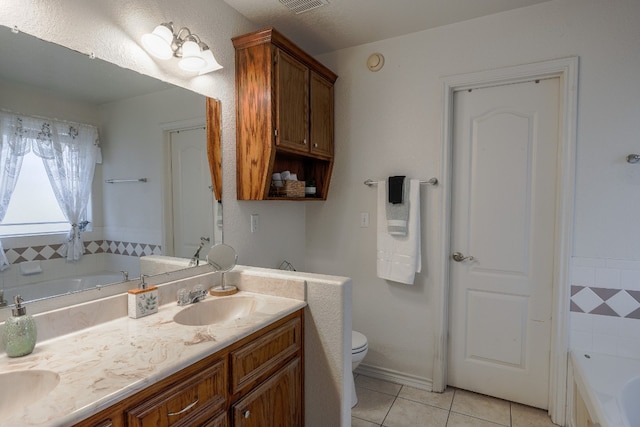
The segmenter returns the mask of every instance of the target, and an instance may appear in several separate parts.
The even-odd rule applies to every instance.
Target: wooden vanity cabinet
[[[272,173],[286,171],[297,174],[298,180],[316,180],[316,199],[326,200],[333,165],[334,153],[334,84],[338,76],[272,28],[268,28],[232,39],[236,53],[237,128],[237,200],[296,199],[289,197],[278,197],[270,193]]]
[[[193,427],[268,426],[299,427],[304,426],[303,371],[303,310],[294,313],[175,374],[77,424],[76,427]]]
[[[227,397],[226,387],[227,383],[226,359],[222,359],[213,362],[212,366],[206,368],[200,372],[192,372],[191,377],[161,391],[155,396],[125,411],[128,427],[158,426],[191,426],[206,425],[213,415],[222,413],[226,409]]]
[[[301,383],[297,380],[301,375],[301,359],[297,357],[237,403],[232,406],[233,427],[295,426],[302,425],[302,412],[296,403],[300,398],[301,392]]]

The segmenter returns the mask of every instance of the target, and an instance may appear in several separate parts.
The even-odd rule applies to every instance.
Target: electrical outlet
[[[369,227],[369,213],[367,212],[361,212],[360,215],[360,227],[363,228]]]
[[[257,232],[259,227],[258,214],[251,214],[250,224],[251,230],[252,234],[253,233]]]

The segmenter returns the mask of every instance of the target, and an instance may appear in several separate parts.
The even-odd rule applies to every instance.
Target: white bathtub
[[[634,359],[576,350],[571,352],[571,361],[573,369],[574,380],[583,399],[591,418],[602,427],[640,427],[640,359]]]
[[[103,272],[81,276],[72,277],[40,282],[38,282],[4,289],[4,299],[12,305],[14,296],[18,294],[26,301],[41,299],[57,295],[78,292],[83,290],[113,283],[118,283],[124,280],[123,273]]]

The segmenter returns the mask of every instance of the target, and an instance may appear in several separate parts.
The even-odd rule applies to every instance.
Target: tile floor
[[[498,427],[502,426],[513,427],[555,427],[545,411],[515,403],[478,394],[459,389],[448,388],[444,393],[433,393],[357,374],[355,381],[359,402],[352,410],[352,427]]]

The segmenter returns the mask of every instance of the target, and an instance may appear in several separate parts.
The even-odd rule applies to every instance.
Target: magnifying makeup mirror
[[[227,272],[234,268],[237,262],[237,254],[233,247],[225,244],[217,244],[211,247],[206,257],[208,264],[213,267],[214,271],[221,272],[221,282],[219,286],[215,286],[210,289],[210,294],[214,296],[225,296],[234,294],[238,292],[237,287],[225,285],[225,272]]]

